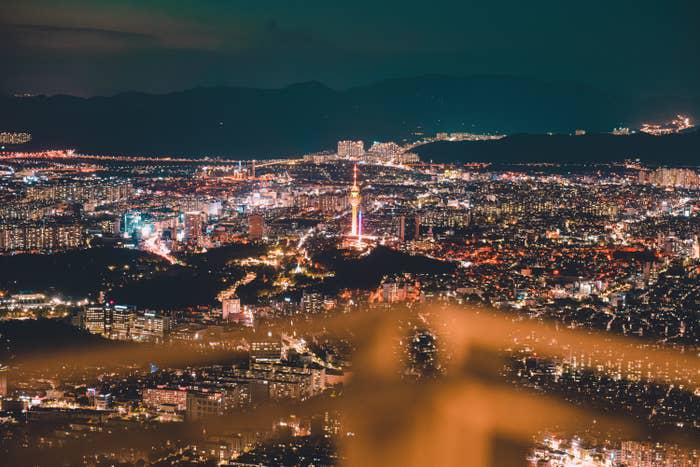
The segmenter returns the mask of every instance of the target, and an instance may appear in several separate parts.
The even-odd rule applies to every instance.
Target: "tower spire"
[[[357,184],[357,166],[355,163],[353,170],[353,184],[351,188],[349,196],[349,200],[351,207],[351,230],[350,234],[353,236],[357,236],[360,230],[359,223],[360,222],[358,214],[361,201],[360,189]]]

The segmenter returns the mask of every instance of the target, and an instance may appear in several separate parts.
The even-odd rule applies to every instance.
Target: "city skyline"
[[[326,464],[409,464],[403,453],[408,440],[399,435],[389,438],[398,451],[377,449],[369,427],[399,413],[445,406],[463,408],[432,427],[421,454],[450,462],[467,457],[475,465],[500,465],[500,455],[510,459],[507,465],[553,465],[568,461],[608,467],[621,460],[642,467],[648,457],[690,467],[700,458],[692,443],[649,443],[649,437],[625,431],[630,427],[692,437],[696,430],[696,370],[698,270],[700,259],[700,173],[697,168],[651,167],[634,160],[605,163],[429,163],[412,151],[426,141],[407,143],[340,140],[333,151],[262,161],[84,155],[72,151],[2,152],[2,202],[0,209],[0,332],[9,339],[0,355],[0,413],[14,424],[0,425],[7,437],[0,447],[11,460],[30,455],[39,466],[58,454],[70,464],[85,456],[133,464],[149,456],[131,436],[99,448],[99,433],[81,445],[81,420],[106,430],[119,425],[130,434],[140,433],[158,457],[175,463],[254,462],[285,465],[313,456]],[[511,432],[497,459],[480,453],[493,439],[467,415],[476,412],[488,417],[492,428]],[[428,138],[429,144],[503,141],[506,136],[442,132]],[[678,125],[644,127],[652,139],[687,130],[684,117]],[[467,399],[455,394],[446,381],[480,389]],[[463,346],[486,352],[478,364],[465,356]],[[477,430],[452,444],[455,425]],[[172,434],[199,425],[205,426],[207,435]],[[368,412],[354,404],[355,397],[380,406]],[[18,429],[27,430],[29,445],[13,442]],[[47,423],[58,424],[61,435],[42,435]],[[403,407],[399,394],[425,402]],[[605,412],[618,405],[627,409],[613,417]],[[334,410],[317,411],[333,400]],[[407,424],[411,434],[424,424]]]

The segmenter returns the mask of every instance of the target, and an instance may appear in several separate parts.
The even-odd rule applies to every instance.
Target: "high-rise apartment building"
[[[264,237],[265,223],[263,216],[259,214],[253,214],[248,217],[248,223],[249,231],[248,235],[249,239],[254,240],[260,240]]]
[[[10,224],[0,224],[0,252],[9,252],[13,253],[26,252],[51,252],[82,248],[85,244],[85,230],[80,224],[74,223],[52,222],[25,222]]]
[[[358,159],[364,155],[364,142],[360,140],[355,141],[349,140],[338,141],[337,148],[337,155],[342,158]]]

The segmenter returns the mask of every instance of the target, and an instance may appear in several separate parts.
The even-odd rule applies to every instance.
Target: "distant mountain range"
[[[471,141],[437,142],[419,146],[414,150],[424,161],[445,162],[484,162],[507,163],[538,162],[587,163],[621,161],[628,159],[639,159],[643,162],[651,165],[694,166],[700,165],[700,131],[695,130],[683,133],[661,136],[652,136],[641,132],[627,136],[619,136],[608,134],[588,134],[583,136],[563,135],[543,135],[521,134],[511,135],[495,141]]]
[[[431,75],[414,78],[390,80],[346,90],[334,90],[316,82],[301,83],[280,89],[258,89],[235,87],[200,88],[169,94],[124,93],[108,97],[81,98],[68,96],[0,97],[0,131],[24,131],[32,133],[33,139],[26,149],[69,147],[86,153],[200,156],[216,156],[234,158],[266,158],[305,153],[333,148],[338,139],[391,140],[415,140],[423,133],[430,136],[440,131],[519,133],[570,132],[577,128],[595,132],[609,131],[616,126],[636,127],[644,120],[665,120],[677,113],[700,115],[700,98],[642,99],[608,94],[588,87],[566,83],[547,83],[531,79],[505,76],[454,77]]]

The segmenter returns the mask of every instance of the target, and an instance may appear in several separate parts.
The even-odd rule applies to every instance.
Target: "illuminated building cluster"
[[[639,131],[656,136],[674,134],[693,128],[694,125],[689,117],[682,115],[677,115],[674,119],[669,122],[663,124],[651,123],[644,123]]]
[[[87,306],[74,317],[74,323],[92,333],[102,335],[108,338],[118,340],[130,340],[148,342],[164,342],[169,336],[171,324],[169,316],[163,316],[152,311],[137,312],[133,307],[118,305],[107,305],[105,306]]]
[[[23,144],[29,142],[32,138],[31,134],[27,133],[4,132],[0,132],[0,146],[5,144],[12,145]]]
[[[37,222],[0,224],[0,252],[7,253],[34,252],[54,252],[85,247],[86,237],[84,227],[76,223],[52,222]]]
[[[0,448],[9,450],[21,429],[41,453],[87,435],[77,427],[94,426],[96,430],[157,430],[164,424],[204,423],[221,416],[231,421],[254,409],[339,398],[363,365],[354,359],[358,333],[330,337],[327,329],[309,329],[337,318],[400,316],[396,337],[378,339],[402,382],[421,383],[449,376],[451,356],[423,309],[469,306],[492,308],[521,322],[554,322],[563,329],[581,329],[636,339],[638,350],[672,349],[687,355],[697,343],[700,252],[700,195],[696,170],[676,167],[647,168],[638,163],[582,165],[544,164],[427,164],[414,159],[411,144],[340,142],[335,151],[275,161],[150,160],[113,156],[76,157],[75,153],[17,156],[3,160],[0,242],[1,259],[22,264],[24,251],[41,264],[44,283],[30,282],[31,272],[19,271],[0,285],[0,315],[6,320],[45,318],[72,323],[71,332],[119,349],[148,349],[148,357],[108,366],[1,373],[7,382],[1,413],[13,421]],[[659,369],[642,357],[633,359],[595,346],[550,359],[532,350],[539,343],[528,338],[507,343],[498,383],[553,395],[575,406],[582,397],[602,410],[614,407],[649,427],[696,434],[698,414],[694,369],[671,362]],[[335,459],[332,442],[354,436],[333,413],[302,415],[290,411],[281,418],[228,430],[213,428],[188,440],[170,438],[149,448],[168,462],[259,462],[292,457]],[[553,436],[535,440],[530,459],[534,465],[621,465],[623,457],[628,463],[673,462],[694,457],[686,450],[625,439],[598,439],[583,431],[575,441]],[[88,270],[78,290],[60,290],[65,259],[74,271]],[[115,448],[94,454],[134,463],[149,453]],[[184,351],[188,363],[176,363],[163,356]],[[655,375],[684,383],[671,387],[651,380]],[[462,134],[437,138],[496,138],[488,135]],[[58,427],[48,435],[39,428],[49,419]]]
[[[649,183],[660,186],[667,187],[677,187],[689,189],[696,189],[700,187],[700,176],[697,171],[686,168],[659,168],[651,172],[640,171],[639,178],[640,183]]]
[[[358,159],[362,157],[365,152],[364,146],[364,142],[360,140],[356,141],[348,140],[343,140],[338,142],[337,147],[337,154],[340,158],[353,159]]]

